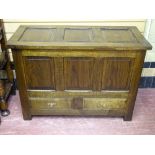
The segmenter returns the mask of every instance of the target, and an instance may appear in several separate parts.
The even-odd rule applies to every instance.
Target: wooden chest
[[[98,27],[67,26],[20,26],[8,43],[8,47],[12,48],[14,58],[18,84],[22,108],[24,120],[28,120],[31,119],[33,115],[79,115],[81,116],[92,115],[117,116],[122,117],[126,120],[131,120],[133,111],[143,64],[146,50],[152,48],[151,46],[140,33],[136,27]]]

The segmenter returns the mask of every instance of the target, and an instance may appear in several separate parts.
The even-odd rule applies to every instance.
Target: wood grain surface
[[[146,51],[146,49],[151,49],[151,46],[140,33],[136,27],[102,27],[58,26],[21,26],[7,44],[13,49],[13,55],[15,59],[15,63],[19,88],[23,111],[24,119],[30,119],[34,115],[92,115],[115,116],[121,116],[127,121],[131,120],[138,88],[141,73]]]

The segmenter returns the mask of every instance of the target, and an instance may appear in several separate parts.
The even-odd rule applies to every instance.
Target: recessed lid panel
[[[88,28],[90,29],[83,29],[71,28],[69,29],[68,27],[66,30],[65,28],[64,35],[64,41],[71,42],[89,42],[91,41],[93,36],[92,35],[92,29]]]
[[[25,29],[25,30],[19,39],[20,42],[47,42],[54,41],[55,39],[56,33],[56,29],[54,28],[50,29],[52,28],[49,29],[45,28],[29,28]]]
[[[105,42],[116,43],[137,43],[137,39],[136,38],[132,32],[131,29],[128,28],[124,29],[111,29],[101,28],[102,37]]]

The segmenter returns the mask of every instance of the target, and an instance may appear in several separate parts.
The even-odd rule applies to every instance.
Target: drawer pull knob
[[[75,98],[72,100],[71,107],[74,109],[83,109],[83,98],[82,98],[78,97],[80,98]]]
[[[57,104],[53,102],[49,103],[48,102],[48,106],[52,108],[53,107]]]

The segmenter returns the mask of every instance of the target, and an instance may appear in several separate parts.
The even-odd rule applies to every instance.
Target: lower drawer
[[[116,113],[120,114],[121,115],[125,114],[127,107],[126,99],[122,98],[80,98],[75,97],[77,98],[54,98],[50,99],[44,98],[31,98],[30,101],[31,113],[35,115],[105,115],[112,114],[116,115]]]

